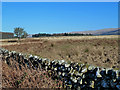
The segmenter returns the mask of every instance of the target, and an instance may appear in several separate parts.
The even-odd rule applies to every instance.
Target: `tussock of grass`
[[[89,52],[89,49],[87,47],[84,52]]]

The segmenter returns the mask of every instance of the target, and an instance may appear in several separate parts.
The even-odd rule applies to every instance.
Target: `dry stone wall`
[[[46,70],[53,79],[57,79],[62,80],[64,84],[64,88],[85,89],[93,89],[93,88],[97,90],[102,89],[116,89],[120,90],[120,70],[114,70],[111,68],[106,68],[96,67],[86,64],[79,63],[67,62],[64,60],[55,60],[51,61],[48,59],[44,58],[40,58],[37,56],[35,56],[31,55],[27,57],[21,53],[18,53],[14,51],[9,51],[2,48],[0,48],[0,55],[2,55],[2,57],[5,57],[5,61],[3,61],[9,65],[11,65],[12,62],[11,61],[9,58],[11,57],[15,59],[20,65],[23,65],[28,68],[32,68],[37,70],[42,69]]]

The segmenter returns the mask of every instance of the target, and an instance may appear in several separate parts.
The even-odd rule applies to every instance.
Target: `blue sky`
[[[57,33],[68,32],[77,31],[94,30],[106,28],[117,28],[118,26],[118,3],[116,2],[3,2],[2,5],[2,31],[7,32],[13,32],[15,27],[21,27],[30,34],[41,33]]]

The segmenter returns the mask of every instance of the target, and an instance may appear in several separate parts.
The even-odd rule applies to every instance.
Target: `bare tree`
[[[27,37],[27,35],[28,35],[26,31],[24,31],[24,29],[20,27],[16,27],[15,29],[14,27],[14,33],[17,37],[19,42],[21,38],[22,37]]]
[[[26,38],[28,35],[29,34],[25,31],[23,31],[23,33],[22,38]]]

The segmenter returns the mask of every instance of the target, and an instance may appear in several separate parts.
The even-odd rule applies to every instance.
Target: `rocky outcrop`
[[[22,65],[26,67],[35,69],[37,70],[42,69],[46,70],[53,79],[58,79],[63,81],[64,83],[64,88],[70,88],[87,89],[93,89],[91,88],[98,89],[116,89],[120,90],[120,70],[115,70],[111,68],[106,68],[96,67],[86,64],[81,63],[67,62],[64,60],[56,60],[50,61],[49,59],[45,58],[40,58],[37,56],[30,55],[30,56],[23,55],[22,53],[18,53],[14,51],[9,51],[2,48],[0,50],[0,55],[2,55],[3,60],[5,60],[4,62],[8,64],[8,65],[12,65],[12,60],[9,58],[11,57],[19,63],[19,65]]]

